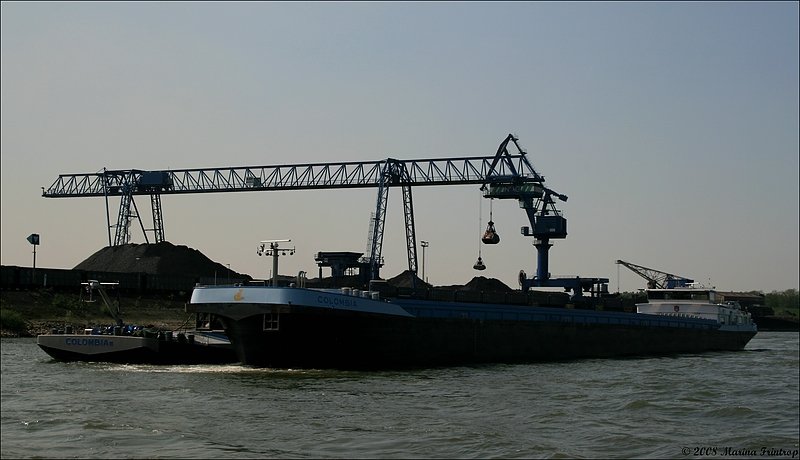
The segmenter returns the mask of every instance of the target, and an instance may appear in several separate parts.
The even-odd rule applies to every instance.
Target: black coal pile
[[[437,286],[437,288],[447,290],[470,291],[495,292],[509,292],[513,290],[501,281],[494,278],[487,278],[482,276],[475,277],[465,285],[459,285]]]
[[[76,270],[118,272],[123,273],[176,274],[200,277],[212,277],[216,274],[228,276],[235,278],[248,280],[253,279],[248,275],[229,271],[228,267],[211,260],[199,251],[182,245],[177,246],[167,242],[151,244],[128,244],[117,246],[111,246],[101,249],[75,267]]]
[[[310,288],[334,288],[349,287],[361,289],[367,289],[367,284],[357,275],[344,275],[346,276],[317,278],[311,278],[307,280],[306,286]]]
[[[487,278],[482,276],[475,277],[464,286],[461,290],[492,292],[511,292],[513,290],[501,281],[493,278]]]
[[[494,278],[488,278],[481,276],[474,278],[465,285],[435,286],[439,289],[473,291],[496,292],[510,292],[514,290],[503,283],[503,282]],[[432,288],[433,286],[425,282],[410,271],[406,270],[395,277],[387,280],[388,284],[394,287],[412,287],[412,279],[416,284],[416,288]]]
[[[395,287],[412,287],[416,286],[416,288],[430,288],[431,286],[420,278],[415,275],[412,271],[406,270],[400,274],[390,279],[386,280],[389,285]]]

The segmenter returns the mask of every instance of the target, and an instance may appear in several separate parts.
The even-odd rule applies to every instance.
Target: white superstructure
[[[712,289],[707,289],[691,287],[687,288],[657,289],[647,289],[648,303],[637,304],[637,312],[643,314],[700,318],[713,320],[719,323],[721,330],[756,330],[756,326],[753,322],[750,313],[746,312],[737,302],[720,302],[720,295]]]

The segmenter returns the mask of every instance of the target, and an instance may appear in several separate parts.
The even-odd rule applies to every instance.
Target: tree
[[[790,289],[783,291],[775,291],[765,294],[765,304],[774,310],[776,315],[783,315],[800,316],[800,294],[797,289]]]

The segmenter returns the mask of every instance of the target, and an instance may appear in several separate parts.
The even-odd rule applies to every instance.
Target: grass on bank
[[[0,311],[2,311],[2,323],[0,329],[6,333],[21,335],[32,335],[49,331],[49,327],[69,325],[79,328],[113,324],[113,318],[102,301],[88,302],[82,300],[79,294],[55,291],[48,289],[21,291],[6,290],[0,291]],[[186,321],[188,316],[184,309],[186,301],[177,296],[171,298],[149,297],[120,297],[119,302],[123,321],[130,324],[153,325],[160,327],[178,327]],[[112,305],[117,305],[115,296]]]
[[[4,309],[0,309],[0,330],[8,331],[14,334],[22,334],[26,332],[28,328],[28,324],[19,312]]]
[[[775,291],[765,294],[765,306],[772,308],[776,316],[784,316],[797,318],[800,314],[800,293],[796,288],[783,291]]]

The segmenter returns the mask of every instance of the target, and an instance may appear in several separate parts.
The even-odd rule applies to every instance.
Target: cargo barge
[[[423,296],[385,297],[378,291],[362,291],[260,286],[199,286],[194,289],[188,310],[213,315],[220,319],[241,363],[261,367],[293,368],[383,369],[503,362],[507,363],[742,350],[757,331],[748,314],[740,310],[725,311],[735,319],[723,324],[718,317],[703,317],[690,313],[665,315],[658,312],[617,312],[530,304],[531,295],[515,292],[505,304],[432,300]]]

